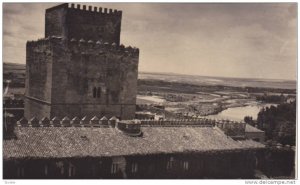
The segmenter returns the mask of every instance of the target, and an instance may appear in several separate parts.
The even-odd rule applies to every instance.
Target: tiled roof
[[[255,141],[236,141],[227,136],[217,127],[141,127],[143,134],[141,137],[132,137],[125,134],[115,128],[74,127],[73,127],[15,127],[15,133],[18,139],[4,140],[3,145],[3,159],[16,158],[54,158],[77,157],[96,157],[115,156],[140,155],[166,153],[195,152],[217,151],[226,150],[246,149],[255,148],[262,148],[265,146]]]
[[[248,124],[246,124],[245,131],[246,132],[265,132],[261,130],[256,128],[257,127],[254,127]]]

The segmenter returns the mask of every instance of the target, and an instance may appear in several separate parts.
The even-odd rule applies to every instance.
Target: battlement
[[[90,51],[98,52],[98,54],[103,54],[106,52],[113,52],[121,54],[128,54],[131,56],[138,56],[139,54],[139,49],[135,47],[127,46],[125,46],[122,44],[117,45],[116,43],[111,43],[92,40],[85,41],[82,37],[81,39],[77,39],[73,38],[68,40],[65,38],[57,36],[52,36],[50,37],[38,39],[37,41],[27,41],[27,47],[32,47],[43,46],[53,44],[63,44],[67,46],[68,46],[69,50],[71,50],[77,52],[83,52],[80,54],[86,54]]]
[[[85,116],[81,119],[77,117],[71,119],[67,117],[60,119],[56,117],[52,118],[51,120],[45,117],[40,120],[34,117],[29,120],[29,121],[25,118],[23,118],[17,122],[17,126],[30,127],[68,127],[72,126],[79,127],[106,127],[111,126],[115,127],[118,122],[122,123],[126,123],[128,122],[141,125],[143,127],[166,127],[170,126],[172,127],[189,126],[212,127],[216,126],[223,130],[227,128],[232,128],[230,129],[239,128],[245,128],[245,123],[228,120],[218,120],[201,118],[195,119],[182,119],[160,120],[147,120],[149,119],[141,120],[120,120],[114,116],[108,119],[105,115],[101,119],[94,115],[90,120]]]
[[[194,126],[207,127],[211,127],[215,126],[216,122],[215,120],[211,119],[180,119],[162,120],[153,120],[147,119],[149,120],[141,120],[141,125],[145,127],[149,126],[153,127],[158,126]]]
[[[35,47],[41,45],[49,45],[50,43],[50,37],[46,37],[48,38],[42,38],[35,41],[31,40],[33,41],[27,41],[26,43],[26,47]],[[61,37],[57,37],[53,36],[51,38],[55,39],[53,38],[61,39]]]
[[[52,11],[54,10],[63,8],[68,9],[82,11],[86,11],[103,15],[118,15],[118,16],[122,15],[122,11],[116,9],[112,9],[100,7],[82,5],[78,4],[70,3],[65,3],[60,5],[46,9],[46,12]]]
[[[72,118],[72,119],[66,116],[67,117],[65,117],[61,119],[57,117],[50,119],[46,117],[45,117],[40,120],[35,117],[34,117],[29,120],[23,117],[23,118],[18,121],[17,122],[17,126],[20,127],[73,127],[108,127],[110,126],[115,127],[116,123],[119,120],[114,116],[109,119],[104,116],[101,119],[96,116],[94,116],[90,119],[88,119],[86,115],[81,119],[77,117]]]

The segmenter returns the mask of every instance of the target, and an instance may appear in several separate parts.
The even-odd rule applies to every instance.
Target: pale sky
[[[209,76],[281,79],[296,80],[297,68],[297,3],[266,3],[238,4],[230,3],[224,4],[220,3],[216,4],[200,3],[195,4],[153,3],[88,3],[84,5],[91,5],[123,10],[121,34],[121,42],[126,46],[130,45],[140,48],[139,71],[158,72],[165,72]],[[4,62],[25,63],[25,48],[27,40],[36,40],[44,37],[44,31],[45,9],[58,4],[41,3],[13,4],[4,3],[3,8],[3,56]]]

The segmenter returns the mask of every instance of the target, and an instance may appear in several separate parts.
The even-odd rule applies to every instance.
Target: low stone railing
[[[245,134],[245,128],[246,124],[243,122],[239,122],[227,120],[218,120],[202,118],[197,118],[193,119],[181,119],[159,120],[140,120],[135,124],[139,124],[142,127],[182,127],[186,126],[201,127],[212,127],[216,126],[225,132],[224,133],[230,136],[241,136]],[[114,127],[118,124],[119,120],[114,116],[109,119],[106,117],[99,118],[95,116],[90,119],[89,120],[86,116],[81,119],[77,117],[70,119],[69,117],[65,117],[61,119],[55,117],[51,120],[45,117],[39,120],[35,117],[29,120],[23,118],[17,122],[17,126],[22,127]]]
[[[211,119],[174,119],[170,120],[140,120],[142,126],[196,126],[211,127],[215,126],[216,121]]]

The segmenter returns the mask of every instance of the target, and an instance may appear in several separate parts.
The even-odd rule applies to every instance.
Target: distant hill
[[[296,89],[296,81],[291,80],[267,79],[236,78],[224,77],[199,76],[197,75],[188,75],[168,73],[160,73],[140,72],[138,78],[144,80],[159,80],[168,82],[172,82],[185,83],[195,85],[210,85],[215,86],[219,85],[223,86],[242,87],[250,87],[265,88],[288,89]]]
[[[25,64],[11,63],[3,63],[3,72],[8,72],[10,70],[21,70],[25,71]]]
[[[148,80],[160,80],[168,82],[174,82],[185,83],[195,85],[220,85],[224,86],[243,87],[249,87],[268,88],[291,89],[296,89],[296,81],[289,80],[265,79],[238,78],[218,77],[201,76],[193,75],[186,75],[171,73],[161,73],[143,72],[139,72],[139,79]],[[3,69],[4,79],[9,78],[13,80],[14,78],[22,81],[24,79],[25,81],[25,64],[9,63],[3,63]]]

